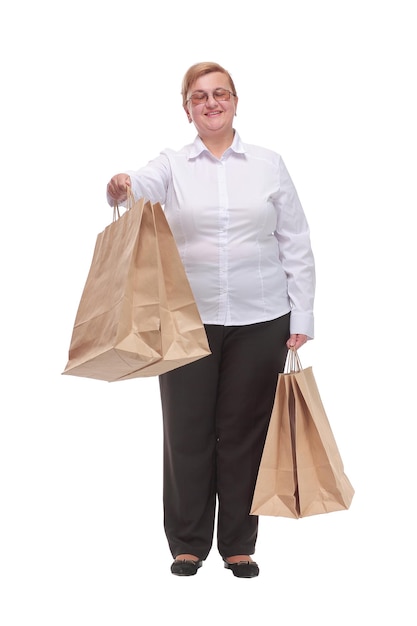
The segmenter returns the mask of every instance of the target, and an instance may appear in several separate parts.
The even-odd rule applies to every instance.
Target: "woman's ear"
[[[188,123],[192,123],[192,118],[190,113],[187,107],[185,106],[184,105],[184,109],[186,113],[188,121],[190,122]]]

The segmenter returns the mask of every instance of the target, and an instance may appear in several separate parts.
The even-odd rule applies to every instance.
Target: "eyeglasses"
[[[193,105],[205,104],[208,100],[210,94],[202,90],[198,90],[191,94],[191,96],[187,100],[187,104],[190,100]],[[231,96],[235,96],[237,95],[226,89],[218,88],[213,91],[211,95],[217,102],[222,101],[230,101]]]

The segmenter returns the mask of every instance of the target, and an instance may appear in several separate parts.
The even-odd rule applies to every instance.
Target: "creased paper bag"
[[[142,199],[135,202],[131,201],[131,206],[98,235],[90,269],[78,308],[69,349],[69,359],[63,374],[112,381],[116,381],[139,377],[155,376],[185,365],[210,354],[206,333],[174,239],[161,206]]]
[[[251,514],[257,515],[290,517],[297,518],[341,510],[349,508],[354,494],[354,490],[344,471],[342,459],[320,396],[312,368],[302,369],[298,356],[290,353],[287,361],[291,365],[278,378],[275,400],[259,470],[252,503]]]

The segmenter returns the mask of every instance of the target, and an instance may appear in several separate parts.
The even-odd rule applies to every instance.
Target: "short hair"
[[[220,65],[214,62],[202,62],[192,65],[187,71],[182,82],[182,90],[181,90],[184,107],[186,105],[188,92],[192,84],[200,77],[209,73],[218,72],[225,74],[230,82],[231,89],[234,95],[238,95],[237,94],[233,80],[229,72]]]

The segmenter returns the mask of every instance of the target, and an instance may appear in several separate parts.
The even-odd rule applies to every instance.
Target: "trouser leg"
[[[220,350],[215,346],[222,342],[222,326],[213,326],[210,331],[209,341],[212,354],[197,361],[159,376],[163,417],[164,450],[163,489],[164,513],[164,527],[170,549],[173,556],[183,553],[194,554],[202,559],[206,558],[212,545],[216,503],[215,430],[215,412],[217,392]]]
[[[240,554],[254,554],[259,518],[249,514],[260,461],[274,400],[278,373],[283,370],[287,353],[286,342],[289,335],[289,315],[272,321],[248,326],[225,328],[216,410],[216,422],[217,444],[216,448],[217,470],[217,489],[219,502],[218,523],[218,547],[220,554],[224,557]]]

